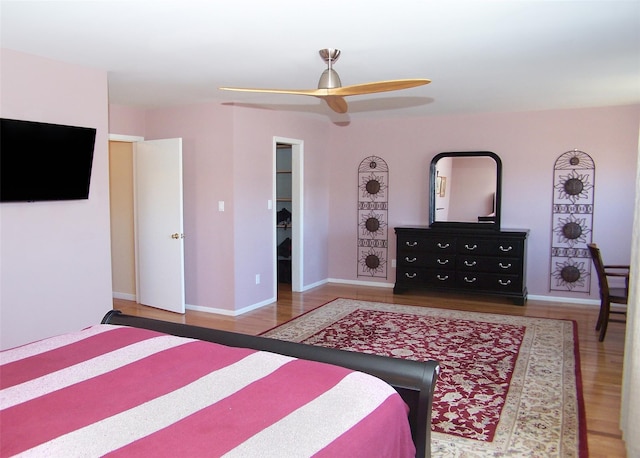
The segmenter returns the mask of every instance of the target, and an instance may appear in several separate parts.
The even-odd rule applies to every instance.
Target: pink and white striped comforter
[[[323,456],[376,457],[413,456],[415,452],[409,429],[406,405],[391,386],[374,377],[339,367],[279,355],[172,336],[141,329],[108,325],[97,325],[77,333],[66,334],[2,352],[0,356],[0,455],[52,456],[197,456],[262,457]]]

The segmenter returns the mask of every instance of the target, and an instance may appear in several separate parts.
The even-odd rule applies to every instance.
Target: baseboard
[[[586,305],[593,305],[600,306],[600,299],[586,299],[566,297],[535,295],[528,294],[528,299],[533,300],[552,302]],[[355,280],[350,280],[331,278],[327,281],[330,283],[344,284],[360,286],[378,287],[387,288],[393,288],[395,283],[378,282]]]
[[[529,300],[564,303],[580,305],[593,305],[600,306],[600,300],[592,299],[583,299],[579,298],[550,296],[537,295],[533,295],[529,294],[528,297]]]
[[[373,287],[390,288],[394,288],[394,283],[378,282],[367,281],[355,280],[350,280],[330,278],[327,282],[331,283],[346,284],[351,285]]]
[[[186,304],[185,309],[190,310],[235,317],[271,304],[278,299],[274,297],[248,306],[238,310],[232,310],[199,306],[195,305]],[[303,287],[302,292],[328,283],[332,283],[359,286],[387,288],[394,288],[393,283],[352,280],[329,278]],[[589,305],[600,306],[600,300],[537,295],[528,295],[529,300],[581,305]],[[113,292],[113,298],[135,301],[137,296],[131,294],[125,293]],[[612,305],[612,310],[625,310],[623,306],[614,305]]]
[[[227,316],[231,316],[235,317],[251,311],[255,310],[264,306],[272,304],[277,301],[275,297],[258,303],[250,305],[241,309],[237,310],[232,310],[199,306],[195,305],[186,304],[185,307],[188,310],[198,311],[208,313],[219,314]]]
[[[303,286],[300,292],[303,292],[312,289],[316,287],[321,286],[329,282],[329,280],[325,279],[308,285]]]
[[[218,314],[235,317],[271,304],[277,301],[277,297],[272,297],[272,298],[253,304],[238,310],[233,310],[214,308],[186,304],[185,308],[189,310]],[[327,280],[321,280],[321,281],[308,285],[304,286],[300,292],[303,292],[327,283]]]

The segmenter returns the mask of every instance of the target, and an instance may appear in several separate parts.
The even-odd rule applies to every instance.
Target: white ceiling
[[[110,103],[148,107],[207,102],[235,103],[274,109],[317,113],[335,119],[366,116],[438,115],[468,112],[521,111],[640,103],[640,1],[569,1],[343,0],[244,0],[212,1],[175,0],[63,1],[0,1],[1,45],[6,48],[108,71]],[[318,99],[303,96],[222,92],[218,86],[314,89],[325,66],[317,53],[320,48],[337,47],[343,52],[335,67],[345,85],[400,78],[430,78],[431,84],[407,90],[346,98],[351,108],[347,115],[336,115]]]

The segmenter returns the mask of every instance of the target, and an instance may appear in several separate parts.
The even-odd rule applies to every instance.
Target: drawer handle
[[[465,260],[464,262],[465,266],[472,267],[476,265],[478,263],[475,261],[470,262]]]
[[[475,244],[472,246],[467,245],[469,244],[465,244],[465,248],[469,250],[475,250],[477,247],[477,245]]]
[[[504,269],[508,269],[513,265],[510,263],[506,264],[506,265],[501,262],[499,263],[499,267]]]
[[[441,260],[442,259],[437,259],[437,263],[441,265],[446,265],[449,261],[449,259]]]
[[[443,249],[445,249],[449,247],[451,245],[448,243],[443,244],[440,242],[438,242],[437,247]]]
[[[415,262],[417,259],[418,258],[414,257],[410,259],[409,257],[405,257],[405,261],[411,263]]]
[[[407,241],[406,240],[405,244],[410,247],[414,247],[418,245],[418,242],[416,241],[411,242]]]
[[[442,275],[438,274],[437,277],[438,280],[443,281],[447,280],[450,277],[447,275]]]
[[[498,279],[499,284],[503,286],[507,286],[507,285],[511,284],[511,280],[504,281],[500,279],[499,281]]]
[[[504,252],[508,252],[512,250],[514,248],[511,246],[509,246],[506,248],[501,245],[500,244],[499,249]]]
[[[472,283],[476,281],[477,279],[478,278],[474,277],[470,279],[469,278],[465,276],[464,279],[464,281],[468,283]]]
[[[411,279],[416,277],[417,275],[416,273],[408,274],[410,273],[405,273],[405,275],[406,277]]]

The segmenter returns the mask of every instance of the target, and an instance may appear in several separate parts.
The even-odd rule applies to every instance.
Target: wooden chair
[[[628,305],[629,277],[630,265],[606,265],[603,263],[600,251],[596,244],[592,243],[587,245],[589,249],[595,268],[598,278],[600,292],[601,304],[598,320],[595,329],[600,331],[599,337],[599,341],[603,342],[607,329],[607,327],[611,313],[626,314],[624,311],[611,310],[611,303],[622,304]],[[622,277],[625,281],[625,287],[609,287],[609,277]],[[610,320],[613,321],[621,321],[619,320]]]

